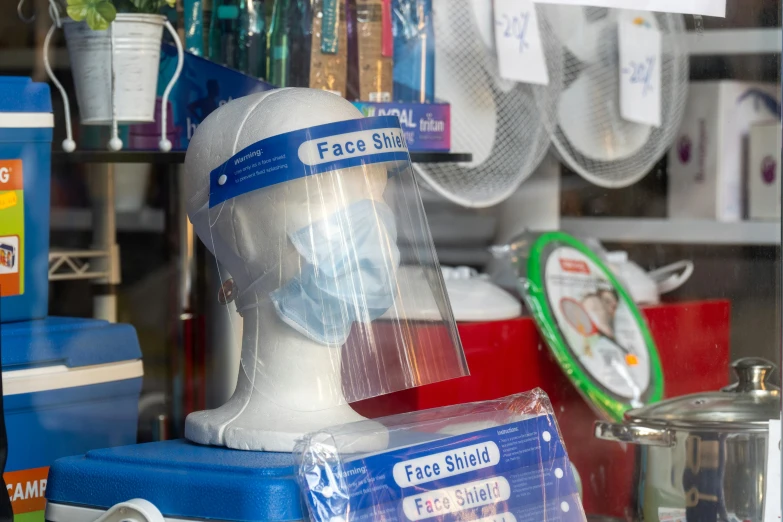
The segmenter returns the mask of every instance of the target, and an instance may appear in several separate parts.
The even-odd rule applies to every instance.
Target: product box
[[[356,57],[353,54],[349,45],[349,83],[354,80],[358,87],[358,92],[352,92],[349,88],[349,99],[374,102],[391,102],[393,98],[393,49],[394,43],[392,33],[391,0],[355,0],[355,7],[356,12],[349,25],[349,40],[355,38]],[[351,27],[355,27],[354,34],[351,34]],[[350,1],[349,5],[354,6]]]
[[[234,99],[254,93],[274,89],[272,85],[196,55],[185,53],[181,75],[171,91],[167,106],[167,121],[166,132],[174,150],[186,150],[197,127],[212,111]],[[171,78],[177,66],[177,52],[173,45],[163,44],[161,53],[155,117],[155,123],[131,125],[128,131],[128,148],[132,150],[157,150],[160,137],[160,107],[163,91]]]
[[[415,103],[385,103],[363,102],[354,102],[366,117],[390,115],[397,116],[405,136],[409,151],[422,152],[450,152],[450,105],[446,103],[421,104]]]
[[[19,321],[45,317],[48,304],[48,273],[51,148],[53,121],[50,91],[47,84],[33,82],[27,77],[0,77],[0,322]]]
[[[116,504],[133,499],[143,499],[153,504],[166,520],[257,522],[299,521],[303,519],[300,493],[295,477],[294,459],[290,453],[276,453],[236,450],[213,446],[203,446],[180,440],[175,440],[92,451],[85,455],[58,460],[51,468],[47,493],[46,520],[50,522],[92,522]]]
[[[750,132],[749,151],[748,184],[748,217],[753,220],[779,220],[781,216],[781,174],[780,170],[782,138],[781,133],[781,122],[777,121],[770,123],[753,125]]]
[[[135,443],[136,439],[139,401],[143,372],[141,354],[135,330],[131,326],[96,320],[51,317],[41,320],[4,324],[0,330],[4,408],[8,445],[8,456],[4,476],[16,522],[43,522],[49,466],[57,459],[66,456],[80,454],[92,449]],[[79,482],[78,486],[90,491],[93,487]]]
[[[310,76],[309,87],[328,91],[346,97],[347,82],[348,40],[346,22],[346,11],[342,2],[335,0],[313,0],[312,33],[310,64]]]
[[[669,154],[669,181],[668,214],[670,218],[712,219],[722,221],[737,221],[743,218],[744,185],[748,136],[751,124],[776,120],[780,111],[780,86],[772,84],[746,83],[733,81],[695,82],[690,85],[686,111],[679,135]]]

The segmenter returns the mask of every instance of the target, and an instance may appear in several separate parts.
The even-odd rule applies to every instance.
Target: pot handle
[[[159,144],[160,151],[168,152],[172,149],[172,145],[166,134],[167,130],[167,109],[168,99],[172,89],[179,77],[183,68],[184,54],[183,48],[177,33],[168,20],[165,20],[165,27],[171,35],[176,46],[178,61],[175,71],[164,92],[161,102],[161,138]]]
[[[630,424],[619,424],[599,421],[594,424],[594,435],[598,439],[630,443],[647,446],[651,446],[670,447],[675,445],[676,441],[675,435],[672,430],[666,429],[653,428],[645,426]]]

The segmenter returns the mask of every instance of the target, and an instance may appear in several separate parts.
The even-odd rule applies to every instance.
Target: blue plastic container
[[[298,485],[295,479],[292,454],[243,451],[211,446],[204,446],[178,440],[92,451],[83,456],[60,459],[51,467],[47,495],[46,520],[52,522],[92,522],[103,512],[120,503],[133,499],[143,499],[153,503],[166,519],[213,520],[242,522],[299,521],[304,519]]]
[[[0,77],[0,322],[19,321],[45,317],[47,313],[51,150],[53,119],[49,86],[44,83],[35,83],[26,77]]]
[[[5,477],[17,521],[34,522],[44,520],[44,497],[49,466],[59,457],[82,454],[90,450],[134,443],[137,437],[138,406],[143,374],[140,350],[135,330],[131,326],[95,320],[59,318],[50,317],[46,319],[5,324],[0,328],[5,416],[9,448]]]

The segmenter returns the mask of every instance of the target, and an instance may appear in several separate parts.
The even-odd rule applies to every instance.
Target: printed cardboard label
[[[13,510],[15,522],[44,522],[45,496],[49,467],[38,468],[7,472],[3,475]]]
[[[641,16],[633,20],[622,22],[619,26],[620,82],[621,114],[625,120],[659,127],[661,123],[661,81],[662,37],[660,31]]]
[[[317,0],[313,7],[312,39],[310,73],[310,88],[325,90],[337,93],[344,97],[346,96],[347,76],[347,29],[345,21],[346,13],[341,3],[321,0]],[[332,24],[326,33],[324,25],[328,21]],[[330,51],[325,53],[324,49]]]
[[[365,117],[388,116],[396,116],[404,133],[407,146],[410,151],[449,151],[451,146],[450,139],[450,108],[449,104],[389,103],[354,102],[355,106],[360,109]]]
[[[24,294],[24,226],[23,165],[21,160],[0,160],[0,296],[4,297]]]
[[[613,393],[632,401],[639,401],[650,385],[650,361],[644,337],[640,328],[627,304],[619,298],[614,287],[592,260],[574,248],[564,246],[554,250],[547,260],[545,272],[545,286],[553,314],[567,344],[582,366],[603,386]]]
[[[393,66],[393,60],[391,56],[384,56],[383,51],[384,38],[383,23],[383,17],[384,3],[380,0],[357,0],[358,59],[360,94],[360,100],[375,102],[391,102],[393,84],[392,80]]]
[[[494,0],[494,26],[495,40],[500,76],[505,79],[525,83],[548,85],[549,77],[540,34],[535,5],[531,0]]]

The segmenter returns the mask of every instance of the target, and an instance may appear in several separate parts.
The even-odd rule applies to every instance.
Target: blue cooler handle
[[[144,499],[133,499],[128,501],[116,504],[110,508],[93,522],[164,522],[164,517],[154,504]]]
[[[54,31],[62,26],[57,5],[54,0],[49,0],[50,7],[49,12],[50,16],[54,23],[46,35],[43,47],[43,56],[44,66],[47,74],[59,91],[63,100],[65,113],[66,131],[66,138],[62,143],[62,147],[64,151],[69,153],[74,151],[76,147],[76,143],[73,139],[71,121],[69,100],[65,89],[55,76],[52,70],[49,62],[48,53],[50,41]]]

